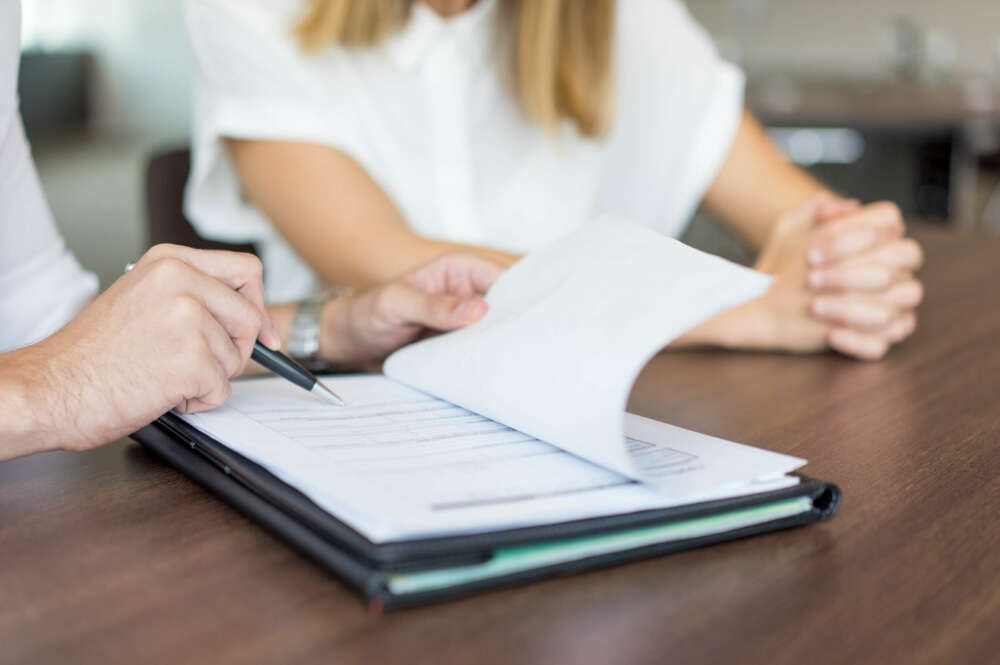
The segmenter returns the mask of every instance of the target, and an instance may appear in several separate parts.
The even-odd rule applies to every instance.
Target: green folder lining
[[[659,543],[683,540],[730,531],[804,513],[812,509],[812,500],[806,496],[745,509],[657,526],[640,528],[613,533],[582,537],[553,542],[498,548],[490,560],[479,564],[439,570],[393,575],[388,580],[388,587],[393,594],[401,595],[451,587],[555,564],[638,548]]]

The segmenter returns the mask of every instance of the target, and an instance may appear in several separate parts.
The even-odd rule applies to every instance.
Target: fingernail
[[[825,279],[824,273],[817,271],[813,271],[808,274],[807,280],[810,287],[815,288],[820,288],[824,285]]]
[[[462,302],[455,310],[457,318],[467,321],[479,318],[481,311],[481,301],[474,300]]]
[[[807,258],[808,262],[813,265],[818,265],[823,263],[825,259],[824,253],[820,248],[814,248],[808,251]]]
[[[843,236],[837,243],[837,249],[840,254],[849,254],[861,251],[869,248],[875,241],[875,233],[869,230],[862,230],[849,233]]]

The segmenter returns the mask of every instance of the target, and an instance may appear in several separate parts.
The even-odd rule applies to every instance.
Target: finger
[[[908,337],[915,331],[917,318],[914,312],[907,312],[899,317],[883,332],[882,336],[891,344],[897,343]]]
[[[242,372],[248,359],[244,357],[239,349],[227,331],[208,311],[203,309],[204,315],[199,331],[206,343],[209,351],[216,362],[223,370],[227,378],[232,378]]]
[[[254,255],[240,252],[199,250],[179,245],[162,244],[152,247],[142,258],[137,265],[153,262],[168,258],[181,260],[201,272],[225,284],[249,300],[262,313],[261,340],[265,345],[275,349],[280,347],[280,335],[276,326],[271,319],[266,308],[262,283],[263,269],[260,260]]]
[[[217,363],[207,363],[202,370],[202,375],[199,380],[199,387],[193,395],[183,400],[175,409],[181,413],[195,413],[214,409],[225,403],[230,397],[232,390],[231,384],[225,374],[225,370]]]
[[[456,269],[460,270],[477,295],[485,295],[500,276],[506,271],[506,267],[494,261],[474,255],[461,255],[456,264]]]
[[[379,301],[385,318],[400,325],[416,325],[442,331],[451,330],[468,325],[482,318],[489,308],[483,300],[476,298],[463,298],[446,294],[427,293],[417,288],[404,284],[395,284],[386,287]]]
[[[249,358],[255,341],[260,334],[263,323],[263,314],[253,303],[218,280],[200,271],[177,258],[163,258],[148,266],[149,273],[163,285],[192,298],[202,305],[218,322],[225,330],[238,349],[244,361]]]
[[[904,230],[901,214],[895,205],[887,203],[881,203],[866,206],[855,213],[825,225],[818,231],[808,253],[809,264],[819,266],[870,249],[886,241],[902,237]]]
[[[811,309],[813,316],[822,321],[836,325],[866,331],[871,331],[883,328],[891,323],[897,316],[897,308],[874,297],[862,297],[854,294],[841,296],[833,295],[825,295],[814,298],[812,302]]]
[[[911,239],[902,239],[842,260],[829,266],[813,269],[808,276],[808,284],[815,290],[857,289],[862,290],[882,290],[911,278],[911,273],[920,267],[923,255],[919,244]]]
[[[912,309],[918,307],[923,300],[924,292],[922,284],[916,279],[910,278],[910,279],[894,285],[883,293],[879,295],[879,299],[886,304],[900,310]]]
[[[505,270],[504,266],[494,261],[473,254],[457,253],[440,256],[413,272],[405,281],[429,293],[444,293],[465,297],[485,294],[496,280]]]
[[[822,223],[829,222],[846,215],[856,212],[861,206],[860,202],[856,199],[842,199],[838,198],[822,203],[817,211],[817,220]]]
[[[818,219],[825,206],[838,200],[834,195],[829,192],[820,192],[809,199],[797,208],[790,211],[783,215],[779,223],[796,228],[803,225],[813,225]]]
[[[853,257],[844,260],[844,263],[875,263],[890,266],[912,272],[918,270],[923,262],[923,252],[919,244],[911,238],[905,238],[887,243]]]
[[[852,265],[848,264],[835,264],[835,267],[823,270],[811,270],[807,278],[810,288],[816,291],[856,290],[861,291],[882,291],[894,284],[907,278],[910,274],[885,265],[871,264]]]
[[[878,360],[884,357],[890,347],[889,342],[880,335],[863,333],[847,328],[835,328],[829,333],[828,342],[832,348],[845,355],[864,360]]]

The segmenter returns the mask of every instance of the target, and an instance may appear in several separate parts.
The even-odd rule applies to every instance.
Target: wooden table
[[[0,663],[128,662],[159,663],[650,663],[1000,663],[1000,241],[927,232],[921,235],[929,254],[925,277],[929,291],[918,334],[881,363],[865,364],[829,355],[815,358],[706,352],[662,355],[643,373],[633,397],[632,409],[673,423],[808,458],[808,473],[840,483],[846,497],[839,514],[828,523],[384,616],[374,615],[346,588],[185,478],[126,441],[86,454],[47,454],[0,465]]]

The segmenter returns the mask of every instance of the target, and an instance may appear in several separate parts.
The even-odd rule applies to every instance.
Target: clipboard
[[[375,609],[392,609],[420,605],[555,576],[562,576],[808,524],[833,517],[841,502],[841,492],[837,485],[803,476],[796,486],[688,505],[528,527],[376,544],[270,472],[170,413],[134,434],[132,438],[354,589]],[[744,525],[739,517],[759,514],[761,518]],[[797,512],[788,512],[794,503]]]

